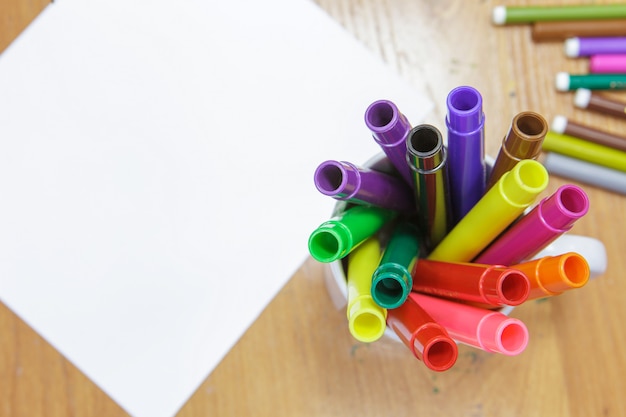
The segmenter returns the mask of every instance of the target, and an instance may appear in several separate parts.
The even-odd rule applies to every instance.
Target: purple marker
[[[343,161],[328,160],[320,164],[315,171],[314,176],[315,187],[323,194],[330,196],[338,200],[344,200],[352,203],[364,205],[373,205],[383,208],[400,211],[409,212],[415,210],[415,206],[412,189],[399,178],[377,171],[366,168],[359,167],[349,162]]]
[[[626,53],[626,37],[574,37],[565,40],[564,47],[566,56],[573,58],[601,54],[621,54]]]
[[[585,192],[580,187],[571,184],[561,186],[551,195],[545,198],[541,202],[498,238],[472,262],[484,264],[493,264],[510,266],[531,258],[558,237],[572,228],[574,222],[587,213],[589,206],[589,200]]]
[[[365,113],[365,123],[372,133],[374,139],[380,146],[400,175],[410,187],[413,187],[412,173],[406,161],[406,138],[411,128],[409,121],[398,109],[394,103],[388,100],[378,100],[369,105]]]
[[[465,216],[484,194],[486,181],[486,167],[484,161],[484,124],[485,118],[482,108],[482,97],[476,89],[466,86],[462,86],[454,89],[448,94],[446,123],[448,136],[448,170],[453,223],[455,224]]]

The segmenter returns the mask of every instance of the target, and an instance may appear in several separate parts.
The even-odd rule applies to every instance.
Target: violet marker
[[[372,169],[360,167],[349,162],[343,161],[328,160],[320,164],[314,172],[314,182],[317,189],[323,194],[338,200],[342,200],[361,205],[372,205],[397,211],[408,212],[415,210],[415,203],[412,190],[402,179]]]
[[[465,216],[484,194],[486,183],[486,168],[484,160],[484,126],[485,118],[482,108],[482,97],[476,89],[466,86],[454,88],[447,96],[447,114],[446,121],[448,140],[447,146],[448,152],[448,168],[450,195],[452,210],[452,223],[455,224]]]
[[[566,56],[574,58],[578,57],[589,56],[600,54],[621,54],[626,53],[626,37],[574,37],[566,39],[564,46],[564,51]]]
[[[372,133],[374,139],[380,146],[400,175],[406,182],[409,186],[413,186],[412,172],[407,164],[405,156],[406,152],[406,138],[411,128],[409,121],[398,109],[394,103],[388,100],[378,100],[369,105],[365,113],[365,122],[367,126]]]
[[[494,264],[510,266],[531,258],[564,233],[570,230],[576,221],[588,212],[589,200],[585,191],[576,185],[568,184],[560,187],[551,195],[541,201],[509,229],[488,246],[473,262],[484,264]]]

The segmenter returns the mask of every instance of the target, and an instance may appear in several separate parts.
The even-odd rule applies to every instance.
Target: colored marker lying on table
[[[435,320],[446,329],[449,335],[456,341],[490,352],[513,356],[521,353],[527,346],[529,337],[527,327],[518,319],[509,317],[497,311],[489,310],[415,292],[412,292],[408,299],[417,303]]]
[[[419,233],[416,227],[408,222],[400,222],[395,227],[385,248],[379,265],[371,276],[371,294],[375,302],[382,307],[390,309],[399,307],[406,299],[412,287],[411,267],[417,260],[419,253]]]
[[[602,73],[626,73],[626,53],[624,54],[610,54],[594,55],[589,58],[589,72],[597,74]]]
[[[558,237],[571,229],[576,221],[587,213],[589,208],[589,200],[587,194],[579,187],[575,185],[562,185],[553,194],[543,199],[533,208],[493,241],[473,262],[487,264],[512,265],[529,259]]]
[[[449,93],[446,101],[447,109],[446,121],[448,144],[448,172],[453,224],[457,223],[478,201],[484,193],[486,182],[486,168],[484,160],[484,134],[485,118],[482,106],[482,97],[476,89],[466,86],[462,86],[454,89]]]
[[[321,262],[329,263],[344,257],[358,245],[376,233],[383,225],[396,216],[396,212],[373,206],[361,206],[357,205],[349,208],[323,223],[311,233],[308,242],[309,251],[313,258]]]
[[[436,371],[444,371],[452,367],[458,358],[458,349],[456,343],[448,334],[445,328],[434,320],[412,297],[413,292],[406,301],[399,307],[388,311],[387,324],[397,335],[400,339],[411,351],[415,357],[423,362],[430,369]]]
[[[551,131],[546,136],[543,145],[543,149],[547,152],[556,152],[561,154],[604,166],[610,168],[626,172],[626,152],[621,151],[605,146],[596,144],[586,140],[573,137],[573,136],[561,134]]]
[[[406,160],[412,172],[413,184],[415,194],[419,227],[424,237],[425,245],[430,248],[438,244],[447,233],[450,227],[450,197],[446,166],[447,162],[447,156],[442,137],[438,129],[431,125],[422,124],[411,129],[406,140]]]
[[[576,90],[574,98],[574,105],[579,108],[591,110],[604,114],[624,119],[626,119],[626,102],[611,98],[584,88],[580,88]]]
[[[504,173],[512,169],[520,160],[529,159],[536,159],[540,155],[544,138],[548,130],[548,123],[542,116],[534,112],[525,111],[517,114],[513,119],[507,135],[503,139],[503,140],[487,182],[487,189],[491,188],[499,179]]]
[[[566,56],[571,57],[577,57],[590,56],[600,54],[617,54],[626,53],[626,37],[573,37],[565,40],[564,45],[564,51]]]
[[[511,267],[526,273],[530,281],[530,292],[528,296],[528,300],[558,295],[567,290],[583,287],[588,281],[590,276],[590,272],[588,264],[584,257],[577,253],[571,252],[556,256],[549,256],[515,265]]]
[[[603,19],[599,20],[583,20],[561,21],[553,21],[537,22],[533,23],[531,31],[531,37],[534,42],[564,40],[571,37],[599,37],[626,36],[626,19]]]
[[[387,310],[379,306],[372,298],[371,293],[372,275],[379,263],[380,253],[380,246],[377,238],[369,238],[351,252],[348,256],[347,287],[347,315],[350,332],[355,339],[365,343],[373,342],[379,339],[384,333],[386,326]]]
[[[543,21],[564,21],[598,19],[613,19],[626,17],[626,4],[608,4],[584,5],[539,6],[496,6],[492,12],[492,17],[493,23],[497,25],[510,24],[529,23]]]
[[[388,209],[406,212],[415,210],[415,203],[412,197],[412,190],[405,182],[400,179],[384,173],[357,166],[349,162],[343,161],[328,160],[320,164],[315,171],[314,176],[315,187],[323,194],[330,196],[338,200],[344,200],[357,204],[373,205]]]
[[[626,89],[626,74],[570,74],[566,72],[558,72],[555,78],[555,86],[558,91],[569,91],[584,88],[594,90],[617,90]]]
[[[548,174],[546,170],[538,161],[527,159],[517,163],[511,171],[505,172],[495,185],[490,189],[472,209],[446,236],[429,255],[428,259],[452,262],[469,262],[473,259],[486,247],[527,208],[548,185]]]
[[[515,306],[522,304],[528,297],[530,286],[528,278],[518,270],[495,265],[485,265],[474,263],[460,263],[436,261],[421,258],[414,266],[411,273],[413,277],[413,291],[449,298],[498,306],[506,305]]]
[[[369,105],[365,113],[365,121],[366,125],[371,132],[375,141],[376,141],[400,175],[409,186],[413,185],[412,173],[406,162],[406,138],[411,128],[410,123],[404,114],[402,114],[394,103],[388,100],[378,100]]]
[[[559,115],[555,116],[551,125],[551,128],[554,132],[571,136],[622,151],[626,152],[626,136],[621,136],[600,130],[594,127],[588,126],[568,120],[565,116]]]

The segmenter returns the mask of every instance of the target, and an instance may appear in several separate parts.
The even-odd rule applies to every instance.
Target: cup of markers
[[[314,259],[329,265],[332,284],[345,304],[349,332],[360,342],[372,343],[384,336],[399,340],[432,371],[444,371],[453,367],[458,355],[457,342],[486,351],[512,356],[521,353],[528,344],[529,332],[523,321],[509,316],[513,308],[529,300],[553,296],[584,286],[592,275],[602,274],[606,266],[605,246],[596,239],[565,234],[588,211],[589,201],[585,191],[573,184],[563,185],[533,206],[548,184],[548,172],[537,159],[549,125],[542,116],[533,112],[522,112],[514,117],[496,159],[490,162],[484,155],[484,117],[480,92],[470,86],[461,86],[450,91],[447,98],[446,145],[440,129],[428,124],[413,126],[392,101],[384,100],[375,101],[365,110],[365,122],[382,151],[361,166],[347,161],[328,160],[319,164],[314,174],[315,187],[323,194],[338,200],[331,216],[311,233],[308,243],[309,252]]]

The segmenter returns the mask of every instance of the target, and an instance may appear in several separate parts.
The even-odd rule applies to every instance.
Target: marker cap
[[[408,132],[411,128],[410,124],[405,116],[400,112],[395,104],[388,100],[377,100],[369,105],[365,113],[365,123],[372,133],[375,140],[382,146],[391,146],[403,143]]]
[[[556,295],[567,290],[584,286],[588,281],[590,274],[588,263],[580,254],[573,252],[569,252],[559,256],[542,258],[537,264],[537,274],[539,286],[547,292],[547,295]]]
[[[484,298],[489,304],[500,305],[504,304],[514,306],[522,304],[528,297],[530,290],[530,283],[528,277],[522,272],[514,269],[506,268],[499,268],[495,266],[486,270],[482,277],[481,284],[481,291]]]
[[[380,306],[384,308],[397,308],[405,302],[411,290],[413,281],[410,273],[407,268],[399,264],[393,263],[383,263],[377,268],[372,277],[372,296],[375,302]]]
[[[453,89],[447,96],[447,115],[446,122],[448,129],[464,134],[475,132],[484,126],[484,114],[482,108],[482,96],[475,88],[467,86],[461,86]]]
[[[575,185],[569,184],[560,187],[549,197],[542,200],[539,204],[539,213],[544,223],[554,231],[558,233],[563,233],[571,229],[575,221],[586,214],[589,208],[589,200],[587,194],[579,187]]]
[[[431,369],[435,371],[444,371],[448,369],[455,363],[458,356],[458,348],[456,344],[447,334],[446,330],[437,323],[431,322],[421,327],[418,331],[414,333],[411,343],[413,352],[416,357],[421,360]]]
[[[310,254],[318,261],[327,263],[341,258],[349,252],[353,245],[352,235],[347,227],[340,222],[332,220],[328,220],[315,230],[309,237],[308,246]]]
[[[357,167],[350,163],[345,161],[341,162],[332,160],[328,160],[320,164],[316,169],[314,175],[314,182],[316,187],[320,193],[330,196],[335,196],[342,195],[341,199],[351,199],[358,191],[361,184],[361,176]]]
[[[497,312],[484,316],[479,325],[477,331],[477,340],[481,347],[487,351],[499,353],[510,356],[516,355],[520,353],[526,348],[529,338],[529,334],[527,328],[524,323],[517,319],[505,316]]]
[[[548,172],[542,164],[532,159],[526,159],[518,162],[512,170],[505,173],[497,184],[500,188],[500,192],[512,205],[524,208],[535,200],[536,196],[546,188],[549,178]]]

